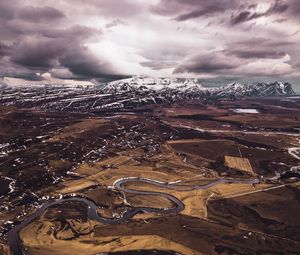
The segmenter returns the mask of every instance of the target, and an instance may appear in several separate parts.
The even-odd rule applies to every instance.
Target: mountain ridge
[[[59,85],[55,85],[12,87],[2,87],[0,102],[1,104],[10,105],[15,104],[25,108],[38,107],[48,110],[82,112],[93,112],[110,110],[115,109],[131,109],[137,107],[154,104],[170,104],[184,100],[201,100],[209,102],[213,102],[219,100],[234,100],[238,98],[255,97],[261,97],[286,96],[295,95],[292,85],[288,82],[260,83],[250,85],[237,83],[233,83],[220,87],[212,87],[208,88],[201,85],[198,80],[190,79],[144,78],[135,77],[111,82],[101,85],[85,86],[71,83],[71,86]]]
[[[290,95],[294,95],[295,93],[290,83],[278,81],[271,83],[259,82],[255,84],[243,84],[235,82],[219,87],[205,87],[196,79],[187,79],[175,78],[171,79],[165,78],[134,77],[107,83],[102,89],[107,93],[119,93],[133,91],[153,92],[154,91],[160,93],[175,92],[190,94],[196,94],[203,93],[217,96],[219,95],[228,96],[232,95],[239,96],[250,96],[254,95],[261,96],[271,96]]]
[[[54,78],[50,74],[47,73],[40,75],[41,80],[28,80],[20,78],[4,77],[0,78],[0,87],[20,88],[27,87],[42,87],[47,86],[60,87],[58,86],[73,88],[93,88],[97,87],[102,88],[103,91],[107,93],[140,92],[177,93],[196,94],[203,93],[207,94],[228,96],[233,93],[237,96],[243,96],[262,95],[266,96],[287,95],[293,95],[295,92],[291,84],[287,82],[276,81],[271,83],[259,82],[251,84],[243,84],[236,82],[221,86],[211,87],[206,87],[201,84],[198,79],[188,78],[155,78],[144,76],[135,76],[120,80],[116,80],[111,82],[99,84],[94,81],[90,81]]]

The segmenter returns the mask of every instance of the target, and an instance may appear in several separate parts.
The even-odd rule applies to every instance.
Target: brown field
[[[288,173],[292,166],[299,166],[299,160],[289,153],[289,148],[299,147],[300,112],[297,108],[298,103],[282,102],[277,99],[251,99],[247,100],[217,101],[211,104],[193,100],[164,105],[154,105],[130,109],[126,112],[84,113],[46,112],[38,110],[10,107],[0,107],[0,135],[1,141],[0,156],[0,254],[10,254],[6,238],[7,232],[12,226],[9,222],[19,223],[45,202],[70,195],[83,197],[95,203],[98,214],[104,217],[121,217],[126,211],[138,207],[169,208],[175,205],[168,199],[158,195],[145,195],[122,192],[112,187],[114,181],[127,177],[139,177],[186,186],[172,189],[135,181],[126,183],[125,188],[143,191],[160,192],[172,195],[184,204],[183,210],[176,214],[169,215],[152,212],[140,212],[130,219],[118,224],[104,224],[90,219],[87,214],[87,206],[81,202],[68,202],[49,207],[43,214],[19,232],[27,255],[46,255],[81,254],[91,255],[123,251],[152,250],[176,252],[183,255],[251,254],[298,254],[300,249],[299,197],[299,179],[296,174],[282,178],[275,178],[275,173]],[[252,179],[257,177],[261,178],[259,184],[233,183],[221,183],[204,189],[192,187],[211,183],[221,178],[240,180]],[[238,114],[234,112],[235,108],[254,108],[260,110],[259,114]]]
[[[234,157],[225,155],[225,164],[227,167],[240,170],[245,171],[250,174],[253,175],[254,173],[248,158]]]

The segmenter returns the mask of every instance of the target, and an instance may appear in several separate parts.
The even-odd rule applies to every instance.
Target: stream
[[[177,198],[169,194],[161,192],[136,190],[124,187],[126,183],[137,182],[147,183],[168,189],[190,190],[197,189],[206,189],[221,183],[243,183],[254,184],[259,182],[259,179],[242,180],[224,179],[220,179],[204,185],[196,185],[192,186],[181,184],[176,184],[149,179],[136,177],[126,177],[118,180],[114,182],[113,187],[117,190],[126,193],[141,195],[145,195],[160,196],[164,197],[172,202],[174,206],[170,208],[136,207],[128,210],[119,218],[106,218],[97,214],[97,206],[93,201],[80,197],[64,198],[46,202],[33,213],[23,220],[20,224],[16,225],[8,231],[7,236],[8,243],[12,254],[15,255],[25,255],[23,244],[19,234],[22,229],[44,214],[47,209],[52,206],[67,202],[83,202],[87,207],[87,215],[89,219],[106,224],[118,224],[129,220],[136,214],[144,212],[152,212],[162,214],[178,213],[184,209],[184,204]]]

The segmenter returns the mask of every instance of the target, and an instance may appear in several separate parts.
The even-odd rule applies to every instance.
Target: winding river
[[[130,220],[135,215],[142,212],[151,212],[165,214],[178,213],[184,209],[184,204],[177,198],[169,194],[161,192],[146,191],[130,189],[125,187],[125,183],[136,182],[146,183],[169,189],[187,190],[202,189],[206,189],[221,183],[243,183],[254,184],[259,182],[259,179],[242,180],[224,179],[220,179],[204,185],[196,185],[192,186],[158,181],[150,179],[135,177],[129,177],[120,179],[114,182],[113,187],[117,190],[126,193],[141,195],[145,195],[160,196],[164,197],[172,202],[175,206],[168,208],[136,207],[128,210],[119,218],[106,218],[99,215],[98,216],[96,204],[90,200],[80,197],[64,198],[53,201],[46,202],[33,213],[26,218],[19,224],[10,229],[7,234],[7,240],[13,255],[25,255],[25,253],[22,242],[19,236],[19,231],[28,225],[43,214],[51,206],[67,202],[81,202],[87,205],[87,215],[90,220],[94,220],[106,224],[118,224],[122,222]]]

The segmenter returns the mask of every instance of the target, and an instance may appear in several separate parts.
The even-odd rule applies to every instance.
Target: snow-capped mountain
[[[225,98],[226,97],[259,96],[272,96],[291,95],[295,94],[291,84],[287,82],[280,82],[268,83],[258,82],[260,83],[250,85],[237,83],[233,83],[220,87],[205,87],[201,85],[198,79],[170,78],[154,78],[142,76],[138,76],[125,79],[113,81],[103,85],[101,92],[108,94],[137,93],[140,95],[145,94],[145,97],[150,94],[155,94],[160,97],[181,98],[197,98],[202,96],[209,97]],[[46,86],[54,87],[75,88],[88,88],[93,89],[100,87],[92,81],[87,81],[67,79],[60,79],[52,77],[48,72],[40,75],[40,80],[29,80],[18,78],[6,77],[0,78],[0,87],[21,88],[30,88],[28,87],[42,88]]]
[[[232,95],[239,97],[246,96],[277,96],[292,95],[296,93],[294,92],[291,84],[287,82],[282,82],[276,81],[278,82],[270,83],[266,83],[260,82],[256,84],[247,85],[247,84],[241,85],[243,84],[235,83],[229,84],[218,89],[217,90],[217,94],[220,96],[224,96],[224,97]]]
[[[236,96],[234,97],[251,96],[272,96],[291,95],[295,94],[290,83],[286,82],[260,83],[250,85],[237,83],[232,83],[225,86],[209,88],[202,86],[197,79],[178,79],[158,78],[136,77],[125,79],[111,82],[104,86],[103,91],[107,93],[141,92],[170,93],[184,95],[190,98],[195,96],[197,97],[204,94],[207,96],[220,97],[229,97]]]
[[[128,91],[166,91],[170,90],[175,91],[191,91],[195,90],[197,91],[205,89],[199,84],[197,79],[183,79],[175,78],[171,79],[167,78],[161,78],[139,77],[133,77],[121,80],[113,81],[109,83],[104,87],[104,91],[113,93],[116,92],[118,93]]]
[[[91,83],[80,85],[77,81],[67,80],[65,84],[50,77],[46,77],[43,81],[36,81],[36,84],[28,83],[28,85],[16,86],[17,82],[14,79],[11,87],[6,80],[5,86],[2,86],[1,91],[0,104],[11,105],[16,105],[29,108],[34,107],[38,107],[47,110],[63,111],[82,112],[90,112],[105,111],[115,109],[130,109],[141,106],[153,104],[169,104],[191,99],[208,101],[213,102],[220,99],[233,99],[242,97],[259,96],[282,96],[295,94],[290,83],[284,82],[260,83],[249,85],[234,83],[221,87],[208,88],[201,85],[198,80],[192,79],[176,79],[158,78],[136,77],[111,82],[102,86]]]

